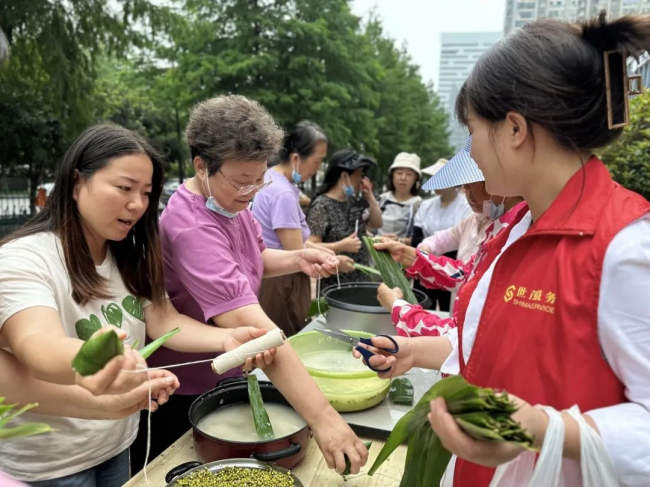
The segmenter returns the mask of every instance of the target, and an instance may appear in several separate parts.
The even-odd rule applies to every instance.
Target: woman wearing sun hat
[[[387,243],[387,247],[407,268],[407,274],[421,284],[426,290],[443,290],[452,292],[454,302],[457,293],[471,273],[475,257],[480,245],[493,237],[510,224],[521,204],[522,199],[518,197],[505,198],[492,196],[486,192],[483,174],[470,156],[471,138],[469,136],[463,149],[446,164],[440,167],[424,186],[425,190],[464,186],[471,206],[474,212],[454,227],[436,234],[424,242],[432,248],[430,250],[414,249],[396,242]],[[378,291],[378,299],[386,309],[392,313],[393,321],[400,336],[436,335],[444,333],[455,327],[455,318],[442,319],[435,313],[424,310],[418,305],[411,305],[404,301],[400,289],[391,289],[382,284]],[[458,255],[456,259],[440,255],[458,249]],[[503,212],[500,206],[489,203],[494,199],[503,202]]]
[[[397,240],[408,245],[411,241],[411,232],[415,216],[423,199],[418,195],[420,191],[421,169],[421,161],[418,154],[401,152],[395,158],[388,172],[388,191],[380,196],[379,206],[382,212],[383,226],[378,229],[377,235]]]

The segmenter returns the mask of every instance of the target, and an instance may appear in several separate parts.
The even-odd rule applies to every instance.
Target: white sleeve
[[[630,487],[647,487],[650,483],[650,314],[647,303],[650,287],[650,217],[644,217],[625,228],[613,239],[607,250],[603,266],[598,313],[598,328],[601,345],[605,357],[617,377],[626,385],[626,397],[631,402],[587,412],[596,422],[605,446],[616,468],[621,486]]]
[[[55,295],[55,289],[51,277],[51,272],[43,255],[27,243],[19,240],[3,245],[0,249],[0,329],[10,317],[19,312],[32,307],[41,306],[51,307],[58,311]]]
[[[452,347],[452,351],[441,367],[440,372],[450,375],[460,375],[460,360],[458,342],[458,328],[453,328],[443,335],[448,338]]]

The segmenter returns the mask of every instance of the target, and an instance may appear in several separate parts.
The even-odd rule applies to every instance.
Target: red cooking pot
[[[205,463],[234,458],[251,458],[264,462],[270,462],[275,463],[290,470],[301,461],[305,455],[311,436],[311,430],[307,426],[285,437],[268,440],[261,440],[254,442],[241,442],[226,440],[211,436],[202,431],[197,427],[200,420],[208,414],[220,408],[241,403],[249,403],[247,379],[241,377],[222,380],[216,388],[198,397],[192,404],[189,410],[189,421],[193,428],[193,441],[195,450],[200,460]],[[269,382],[259,382],[264,403],[275,403],[292,407],[273,384]]]

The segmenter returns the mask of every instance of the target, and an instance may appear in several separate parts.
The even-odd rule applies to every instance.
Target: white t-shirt
[[[407,237],[412,227],[415,215],[422,200],[421,196],[413,196],[406,201],[402,202],[397,201],[397,200],[392,192],[381,194],[379,204],[382,213],[383,225],[378,230],[378,235],[381,236],[388,234],[396,234],[399,238]]]
[[[459,192],[455,198],[445,209],[441,205],[441,200],[439,196],[434,197],[423,201],[415,215],[414,226],[422,229],[425,238],[430,236],[439,231],[442,231],[456,226],[466,217],[473,213],[465,195]]]
[[[133,297],[125,286],[109,251],[104,263],[96,267],[98,273],[107,279],[110,293],[116,298],[104,301],[94,300],[83,306],[74,302],[59,239],[53,234],[48,232],[25,237],[0,247],[0,328],[13,315],[30,307],[45,306],[57,310],[66,333],[69,337],[83,337],[106,324],[114,324],[129,334],[125,342],[132,346],[136,339],[140,345],[145,343],[144,308],[148,303]],[[45,422],[57,431],[31,437],[0,442],[0,470],[22,481],[34,481],[58,478],[76,473],[97,465],[113,457],[129,447],[137,435],[138,414],[122,420],[84,420],[42,415],[28,412],[11,421],[11,427],[30,422]]]

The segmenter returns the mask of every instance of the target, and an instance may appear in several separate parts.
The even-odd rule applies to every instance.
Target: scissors
[[[318,322],[325,325],[327,329],[318,328],[317,331],[327,336],[352,345],[364,358],[367,366],[374,372],[382,373],[390,371],[391,367],[384,369],[376,369],[370,364],[369,359],[376,354],[367,349],[359,346],[360,343],[374,347],[388,353],[394,354],[399,352],[399,347],[396,341],[391,336],[385,335],[376,335],[376,337],[384,337],[389,339],[395,347],[391,349],[374,346],[370,338],[364,338],[354,337],[331,325],[325,323],[319,320]]]

